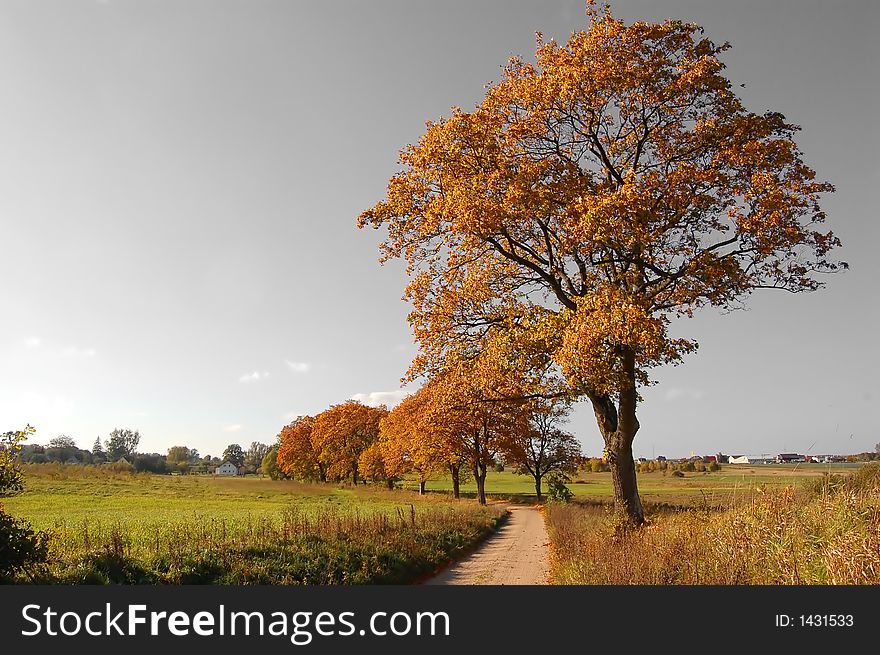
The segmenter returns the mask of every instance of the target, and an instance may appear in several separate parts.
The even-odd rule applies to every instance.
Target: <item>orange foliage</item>
[[[297,480],[312,481],[326,481],[324,466],[319,459],[311,440],[315,419],[310,416],[303,416],[296,419],[282,430],[279,436],[281,442],[278,450],[277,459],[278,467],[287,475]]]
[[[589,29],[574,33],[566,44],[538,41],[535,65],[515,57],[471,113],[454,108],[450,117],[429,123],[420,141],[401,150],[402,171],[391,178],[385,199],[361,214],[358,225],[388,228],[381,259],[404,258],[412,278],[404,295],[414,306],[409,318],[420,348],[407,377],[442,374],[458,362],[481,362],[532,373],[549,391],[590,398],[614,463],[631,459],[638,385],[648,384],[651,367],[677,362],[697,344],[668,334],[671,320],[706,306],[734,308],[757,288],[811,291],[822,285],[815,275],[846,267],[827,256],[840,243],[830,231],[821,231],[820,195],[834,189],[805,164],[793,137],[798,128],[775,112],[748,112],[725,77],[721,55],[730,46],[713,44],[698,25],[673,20],[627,24],[588,2]],[[491,389],[492,375],[475,381],[478,388]]]
[[[369,407],[359,402],[351,400],[343,404],[335,405],[316,416],[312,433],[311,442],[320,462],[327,467],[327,476],[333,479],[345,479],[350,477],[356,485],[359,478],[359,460],[365,450],[378,440],[379,432],[379,422],[388,412],[386,407]]]

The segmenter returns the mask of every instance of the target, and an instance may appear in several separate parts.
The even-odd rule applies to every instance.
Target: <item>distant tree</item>
[[[521,472],[526,472],[534,478],[537,498],[539,502],[543,500],[542,483],[544,477],[554,472],[567,475],[575,472],[581,453],[580,444],[574,436],[561,430],[558,426],[566,419],[570,407],[566,404],[547,401],[536,401],[529,409],[529,421],[527,429],[520,437],[514,440],[508,456]]]
[[[135,472],[147,472],[159,474],[163,474],[168,473],[168,469],[166,461],[166,456],[158,453],[135,453],[131,458],[130,462]]]
[[[222,459],[229,462],[237,467],[243,466],[244,462],[245,454],[242,448],[239,444],[231,444],[225,448]]]
[[[880,443],[877,443],[875,446],[875,453],[876,453],[880,454]]]
[[[60,435],[53,438],[48,442],[47,446],[51,448],[63,448],[72,450],[77,448],[75,440],[71,437],[66,435]]]
[[[277,465],[284,474],[296,480],[327,482],[326,468],[313,445],[312,440],[312,432],[316,418],[309,416],[300,416],[282,429],[279,435],[279,446],[277,456]]]
[[[245,454],[244,461],[244,465],[247,471],[253,473],[257,472],[261,467],[263,460],[270,449],[269,445],[259,442],[252,442]]]
[[[268,476],[270,479],[275,480],[283,479],[288,477],[278,465],[278,451],[280,446],[277,444],[270,448],[264,457],[259,470],[261,474]]]
[[[107,459],[112,462],[123,458],[129,459],[136,453],[140,438],[139,432],[126,429],[117,429],[112,430],[106,444],[106,449]]]
[[[18,457],[22,463],[44,463],[48,461],[48,459],[45,455],[45,449],[42,445],[36,444],[23,444],[19,452]]]
[[[100,438],[96,437],[95,441],[92,447],[92,461],[97,464],[106,461],[107,457],[106,453],[102,445]]]
[[[50,461],[64,463],[79,463],[84,461],[89,461],[90,457],[86,458],[82,457],[84,452],[77,448],[75,440],[71,437],[66,435],[60,435],[51,439],[48,443],[45,449],[46,458]]]
[[[167,450],[166,460],[169,465],[177,465],[181,463],[186,463],[189,461],[190,449],[185,446],[172,446]]]
[[[166,463],[169,468],[176,469],[182,472],[187,472],[192,465],[197,465],[199,461],[198,452],[194,449],[184,446],[173,446],[167,450]]]

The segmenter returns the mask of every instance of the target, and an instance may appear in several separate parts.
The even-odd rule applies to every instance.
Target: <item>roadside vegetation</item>
[[[804,478],[800,482],[780,487],[755,486],[755,493],[741,496],[724,509],[697,501],[692,508],[673,510],[648,505],[650,522],[641,529],[633,530],[606,506],[575,503],[550,505],[547,513],[551,544],[552,578],[556,584],[585,584],[646,585],[669,584],[847,585],[880,583],[880,463],[870,463],[847,475],[832,473]]]

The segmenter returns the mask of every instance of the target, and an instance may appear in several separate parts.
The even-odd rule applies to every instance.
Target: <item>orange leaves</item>
[[[325,479],[323,467],[313,446],[311,440],[314,423],[314,418],[310,416],[304,416],[298,418],[287,426],[283,428],[279,436],[281,443],[278,451],[277,462],[280,469],[286,474],[294,479],[313,481]]]
[[[642,370],[653,365],[676,360],[683,354],[694,350],[694,344],[683,340],[671,341],[666,333],[667,321],[654,315],[615,288],[606,285],[579,304],[578,309],[567,316],[561,347],[555,352],[555,359],[573,386],[586,384],[595,394],[611,395],[627,381],[620,377],[625,374],[620,367],[621,349],[630,349],[637,354],[637,366]],[[640,383],[648,382],[645,377]]]
[[[832,234],[815,229],[825,218],[819,206],[820,195],[834,190],[805,164],[793,137],[797,129],[777,113],[751,114],[733,93],[720,57],[729,46],[704,39],[699,26],[678,21],[626,23],[590,4],[590,25],[563,44],[538,42],[535,65],[514,57],[472,112],[455,109],[447,119],[430,124],[421,140],[401,152],[402,171],[390,180],[386,199],[362,214],[358,225],[388,228],[382,257],[404,257],[412,280],[404,296],[414,304],[410,318],[420,349],[409,376],[444,374],[467,361],[483,392],[497,371],[518,369],[528,383],[613,394],[620,389],[621,352],[635,353],[638,382],[646,382],[648,368],[678,359],[695,345],[667,334],[670,317],[690,314],[707,304],[725,307],[743,300],[754,288],[771,287],[800,291],[819,287],[816,275],[843,267],[827,255],[840,244]]]
[[[376,408],[366,406],[356,401],[349,401],[342,404],[333,406],[315,417],[311,437],[311,442],[320,462],[327,467],[327,475],[332,478],[343,479],[351,475],[355,484],[358,479],[358,466],[361,454],[377,440],[379,435],[379,422],[389,411],[383,406]]]

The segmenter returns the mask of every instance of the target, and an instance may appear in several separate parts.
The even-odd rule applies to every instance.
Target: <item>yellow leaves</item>
[[[657,317],[613,287],[605,286],[579,304],[576,311],[568,314],[561,346],[553,356],[568,378],[575,384],[587,382],[590,388],[601,394],[613,393],[619,386],[621,373],[619,363],[623,348],[636,353],[637,364],[643,368],[675,358],[679,350],[670,343],[666,334],[666,321]]]
[[[688,316],[704,304],[729,305],[761,285],[800,290],[817,287],[810,273],[838,269],[825,255],[839,244],[833,235],[811,230],[823,218],[818,195],[834,190],[805,165],[792,137],[797,129],[777,113],[753,114],[733,95],[720,56],[728,47],[705,39],[699,26],[677,21],[626,23],[593,6],[588,30],[574,33],[566,43],[538,41],[535,65],[514,57],[474,111],[453,110],[449,118],[431,123],[418,143],[401,151],[404,170],[390,180],[386,199],[362,214],[358,224],[389,229],[382,257],[405,257],[412,280],[405,294],[414,306],[410,318],[420,349],[408,376],[444,374],[465,362],[482,394],[504,378],[500,371],[519,370],[521,384],[556,384],[561,370],[573,390],[589,385],[612,393],[619,383],[621,352],[634,353],[642,381],[649,367],[678,359],[694,345],[667,335],[669,315]]]

